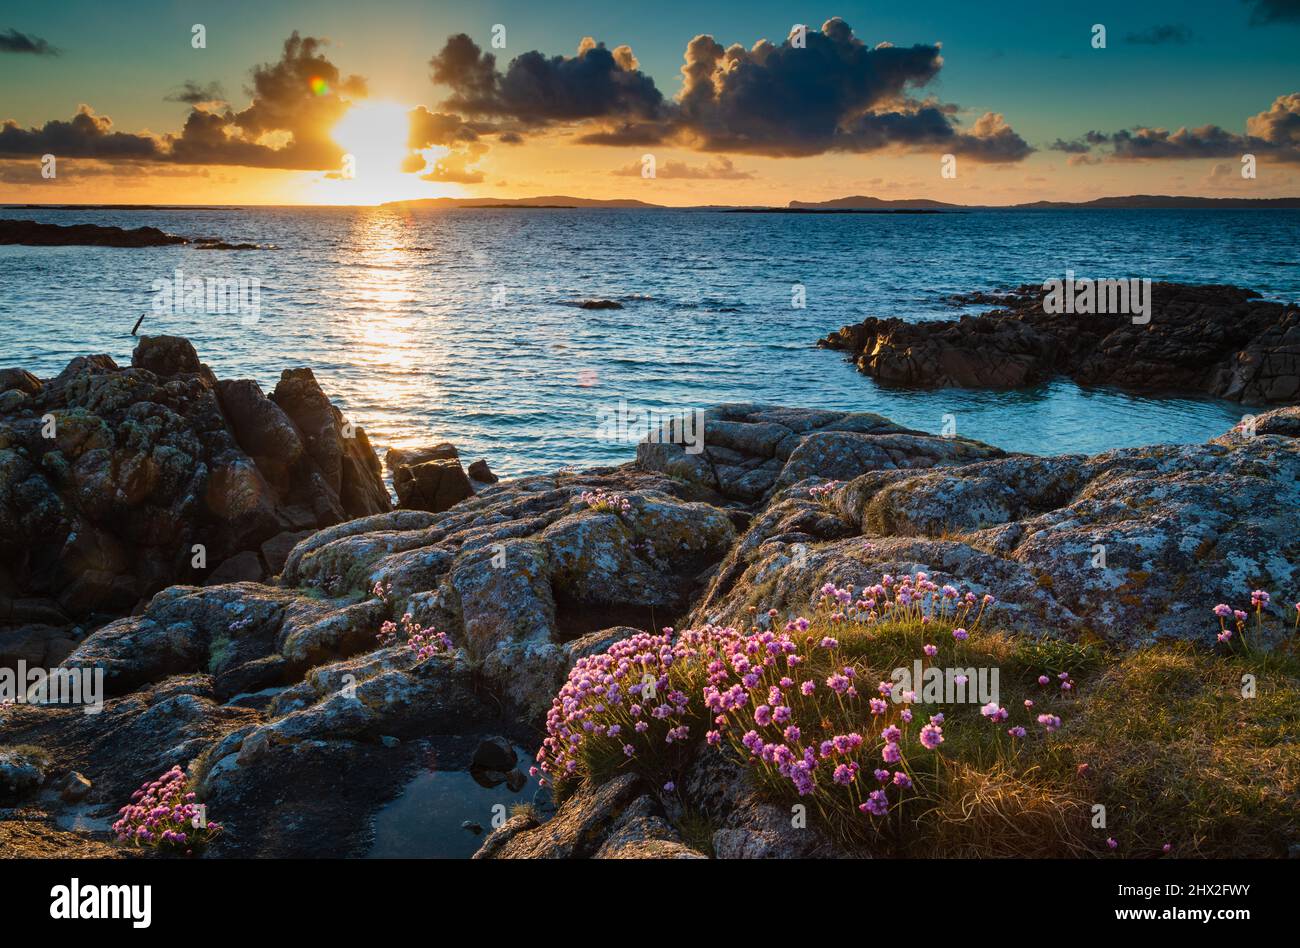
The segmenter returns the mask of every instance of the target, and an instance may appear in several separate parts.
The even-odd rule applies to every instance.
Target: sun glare
[[[403,172],[402,165],[410,153],[407,144],[409,132],[409,109],[394,102],[384,101],[368,101],[353,105],[333,129],[332,137],[345,151],[343,167],[326,181],[321,190],[329,203],[350,204],[373,204],[429,195],[427,185],[422,187],[417,175]]]

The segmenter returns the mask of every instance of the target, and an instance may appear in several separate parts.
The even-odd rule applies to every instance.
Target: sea
[[[54,209],[0,208],[0,218],[158,228],[170,233],[258,245],[259,250],[0,246],[0,363],[52,377],[75,356],[102,352],[127,365],[138,333],[185,335],[220,378],[254,378],[269,393],[284,369],[307,365],[349,419],[365,428],[378,449],[451,440],[466,461],[482,457],[504,477],[620,463],[634,458],[638,419],[741,401],[876,413],[924,431],[950,430],[1009,450],[1039,454],[1086,453],[1151,443],[1201,441],[1224,432],[1252,409],[1209,398],[1147,397],[1060,380],[1020,391],[911,390],[882,387],[858,372],[842,353],[815,348],[820,336],[868,316],[941,321],[982,307],[953,305],[954,294],[997,290],[1066,275],[1236,284],[1288,303],[1300,299],[1300,210],[995,210],[932,214],[747,214],[708,209],[456,209],[298,208]],[[174,284],[197,279],[244,289],[214,306],[175,293]],[[626,437],[606,423],[611,416],[630,419]],[[619,308],[583,308],[585,301],[613,301]]]

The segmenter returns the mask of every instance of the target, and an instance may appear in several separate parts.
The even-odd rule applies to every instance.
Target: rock
[[[389,448],[385,456],[385,460],[391,473],[395,473],[398,467],[408,467],[434,460],[459,460],[459,454],[457,448],[449,442],[444,442],[429,446],[402,449],[397,447]]]
[[[1009,293],[970,300],[999,307],[980,316],[951,321],[910,322],[873,317],[826,336],[818,345],[848,352],[861,371],[884,383],[917,387],[1015,388],[1035,385],[1062,374],[1084,385],[1112,385],[1129,390],[1197,395],[1208,394],[1250,404],[1275,404],[1300,399],[1300,308],[1262,300],[1256,292],[1230,286],[1195,286],[1158,282],[1151,285],[1151,307],[1148,323],[1133,324],[1131,316],[1110,314],[1052,314],[1045,312],[1043,286],[1025,285]]]
[[[461,827],[476,835],[483,833],[483,827],[479,824],[475,822],[466,820],[462,822]]]
[[[4,369],[3,382],[24,393],[22,403],[0,403],[0,595],[11,601],[49,601],[57,615],[33,620],[0,610],[0,631],[22,625],[98,625],[121,616],[168,584],[209,580],[254,579],[264,574],[251,566],[262,546],[286,533],[298,533],[391,508],[379,464],[362,431],[345,425],[308,372],[289,375],[277,390],[290,411],[262,395],[254,382],[216,380],[187,339],[148,335],[139,339],[129,367],[123,369],[106,356],[76,357],[58,376],[43,383],[21,370]],[[292,416],[295,411],[312,433],[311,447]],[[53,438],[43,437],[45,415],[53,417]]]
[[[510,791],[518,794],[527,784],[528,778],[523,772],[516,768],[509,771],[506,775],[505,783]]]
[[[57,787],[60,799],[67,803],[72,803],[81,801],[88,795],[92,788],[92,782],[81,773],[72,770]]]
[[[1051,629],[1061,635],[1101,635],[1116,644],[1133,645],[1159,638],[1204,639],[1206,603],[1236,602],[1264,576],[1275,590],[1300,589],[1300,559],[1281,551],[1295,550],[1293,531],[1275,512],[1300,508],[1300,441],[1288,435],[1233,432],[1204,445],[1161,445],[1117,450],[1090,457],[1003,457],[929,469],[886,468],[861,474],[834,493],[830,526],[827,508],[808,496],[806,486],[789,487],[774,497],[723,563],[688,622],[742,622],[751,606],[799,612],[811,609],[823,583],[871,585],[885,573],[929,571],[934,582],[998,596],[997,622],[1012,629]],[[1264,429],[1286,429],[1288,416],[1264,417]],[[1105,548],[1105,565],[1095,565],[1098,544]]]
[[[42,385],[40,379],[25,370],[17,368],[0,369],[0,392],[17,391],[25,395],[34,395],[38,393]]]
[[[487,836],[477,852],[473,855],[472,859],[485,859],[496,858],[505,845],[518,835],[539,825],[535,818],[527,814],[519,814],[510,818],[499,827],[495,829]]]
[[[225,560],[207,578],[204,585],[218,585],[244,581],[259,582],[265,574],[262,562],[257,553],[250,551],[245,551]]]
[[[394,487],[401,508],[441,512],[449,509],[461,501],[473,495],[473,488],[458,459],[426,461],[412,466],[399,466],[394,473]]]
[[[0,222],[0,244],[20,244],[32,246],[99,246],[133,248],[192,244],[197,249],[258,249],[255,244],[231,244],[211,238],[189,238],[171,235],[152,227],[126,228],[88,224],[61,225],[3,218]]]
[[[300,542],[308,537],[312,536],[315,531],[308,530],[292,532],[287,531],[279,534],[262,544],[261,551],[268,568],[270,575],[278,575],[283,569],[293,548]]]
[[[719,492],[727,499],[749,504],[768,498],[779,487],[813,476],[825,479],[848,479],[869,470],[898,467],[931,467],[1003,455],[1000,450],[968,439],[940,437],[904,428],[876,414],[789,409],[765,405],[727,404],[704,412],[703,451],[692,456],[682,444],[641,442],[637,448],[637,466],[696,483]]]
[[[517,761],[517,754],[510,742],[506,738],[497,736],[485,739],[479,743],[473,754],[470,766],[475,769],[490,770],[505,772],[511,770]]]
[[[43,781],[45,772],[50,763],[48,754],[40,748],[21,745],[0,745],[0,803],[16,803],[36,793]]]
[[[493,484],[498,483],[499,479],[490,469],[486,460],[480,459],[471,463],[468,469],[468,475],[471,480],[486,484]]]
[[[578,303],[579,307],[584,309],[593,310],[620,309],[624,308],[620,302],[606,299],[586,299]]]
[[[204,369],[193,346],[186,338],[162,335],[141,337],[132,355],[132,367],[146,370],[160,377],[169,377],[181,374],[200,374]]]
[[[568,799],[552,819],[534,828],[518,831],[486,855],[481,849],[478,858],[514,859],[519,858],[586,858],[595,854],[614,827],[625,810],[641,796],[641,786],[636,775],[624,773],[596,787],[584,786]]]
[[[23,244],[31,246],[91,245],[117,247],[150,247],[189,243],[186,238],[170,235],[152,227],[128,229],[88,224],[61,225],[6,219],[0,221],[0,244]]]

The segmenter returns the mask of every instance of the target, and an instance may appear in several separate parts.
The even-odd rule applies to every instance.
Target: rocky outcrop
[[[189,238],[168,234],[154,227],[126,228],[89,224],[59,225],[26,220],[0,219],[0,244],[19,244],[33,246],[98,246],[134,248],[179,245],[192,245],[200,249],[257,249],[255,244],[232,244],[210,238]]]
[[[872,318],[844,327],[818,342],[820,347],[846,351],[862,372],[885,384],[921,387],[1012,388],[1035,385],[1061,375],[1084,385],[1110,385],[1134,391],[1196,395],[1207,394],[1248,404],[1279,404],[1300,401],[1300,308],[1262,300],[1256,292],[1235,287],[1153,283],[1150,322],[1135,325],[1129,315],[1052,314],[1045,312],[1043,286],[1025,285],[1007,294],[964,297],[962,302],[997,306],[991,312],[954,321],[909,322],[896,318]]]
[[[308,369],[286,371],[269,399],[252,380],[218,381],[186,340],[164,336],[141,338],[129,367],[121,368],[106,356],[75,358],[59,376],[43,382],[20,370],[6,370],[0,380],[10,386],[0,397],[0,661],[50,654],[56,640],[71,637],[68,628],[122,615],[168,584],[216,578],[263,578],[271,568],[263,546],[281,549],[287,536],[390,509],[378,462],[362,429],[352,427],[330,403]]]
[[[1300,439],[1281,432],[1294,430],[1296,409],[1286,408],[1259,416],[1253,437],[1239,429],[1202,445],[1164,445],[1118,450],[1094,456],[1007,457],[929,470],[884,469],[865,473],[840,486],[825,500],[812,499],[804,483],[777,494],[731,551],[692,617],[692,624],[741,622],[751,606],[798,611],[809,609],[823,583],[871,585],[883,574],[925,570],[939,583],[950,582],[999,597],[999,619],[1010,627],[1072,635],[1089,632],[1126,645],[1163,637],[1197,639],[1205,636],[1207,604],[1238,601],[1244,589],[1300,589],[1300,543],[1292,513],[1300,507]]]
[[[645,469],[654,470],[715,490],[729,500],[749,505],[771,495],[777,488],[811,477],[833,480],[849,479],[869,470],[901,468],[926,468],[1004,456],[999,449],[963,438],[945,438],[902,427],[879,415],[727,403],[704,413],[702,450],[692,453],[686,443],[643,442],[637,446],[637,464]]]
[[[1300,409],[1278,409],[1207,444],[1126,449],[1094,456],[1032,457],[903,429],[878,416],[751,406],[723,406],[708,415],[702,456],[672,445],[644,445],[636,465],[516,479],[483,489],[442,512],[394,510],[340,522],[302,537],[286,552],[278,582],[167,587],[135,615],[113,621],[77,644],[63,666],[103,669],[107,699],[99,715],[68,707],[0,706],[0,744],[37,748],[43,776],[78,771],[91,783],[78,806],[116,809],[142,781],[180,763],[228,830],[216,844],[215,855],[353,855],[365,852],[370,817],[420,762],[419,742],[442,735],[473,736],[462,757],[494,776],[513,766],[518,727],[536,727],[572,664],[644,629],[752,621],[750,609],[809,610],[823,582],[874,584],[882,573],[924,570],[935,578],[999,597],[999,625],[1066,636],[1091,633],[1121,645],[1161,636],[1205,637],[1210,605],[1240,600],[1243,589],[1300,589],[1300,541],[1293,530],[1300,501]],[[742,767],[712,752],[687,763],[671,793],[628,774],[577,790],[552,815],[543,808],[518,813],[486,837],[477,858],[788,858],[835,854],[830,842],[758,793]],[[324,483],[348,470],[343,451],[328,451],[328,426],[299,422],[303,399],[267,400],[291,421],[302,451],[248,438],[253,467],[310,463]],[[449,644],[422,656],[397,637],[378,638],[384,623],[404,617],[447,635]],[[42,789],[51,809],[73,805]],[[277,418],[263,405],[246,417]],[[193,368],[184,351],[169,357]]]

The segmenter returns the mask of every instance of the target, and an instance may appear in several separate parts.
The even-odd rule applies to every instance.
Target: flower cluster
[[[809,496],[813,499],[819,502],[824,503],[828,502],[841,485],[841,482],[837,480],[832,480],[823,484],[813,486],[808,489]]]
[[[392,582],[385,583],[381,581],[376,581],[371,591],[372,595],[385,603],[389,603],[392,593]]]
[[[386,646],[393,644],[400,638],[405,640],[407,646],[421,661],[436,653],[452,651],[453,642],[445,633],[423,628],[421,624],[415,621],[411,613],[402,616],[399,622],[387,621],[383,623],[377,636],[381,645]]]
[[[579,499],[591,509],[600,512],[610,512],[622,514],[631,512],[632,506],[628,498],[621,494],[598,489],[594,491],[586,491],[581,494]]]
[[[857,592],[852,584],[841,588],[828,581],[820,590],[819,608],[828,608],[831,623],[847,621],[871,624],[884,620],[922,623],[941,622],[954,625],[953,638],[962,641],[969,637],[969,630],[977,627],[985,609],[996,601],[991,594],[979,596],[969,591],[962,593],[951,585],[937,586],[924,571],[898,578],[888,574],[882,576],[881,582]]]
[[[132,794],[131,803],[119,809],[119,819],[111,825],[119,842],[140,846],[146,845],[182,850],[188,855],[196,848],[209,842],[223,830],[220,823],[206,821],[203,808],[195,802],[196,794],[187,791],[184,774],[179,767],[174,767],[155,780],[144,784]]]
[[[692,688],[690,677],[699,664],[719,654],[724,644],[742,637],[735,629],[708,627],[675,635],[670,628],[658,635],[640,633],[613,645],[605,653],[581,658],[574,666],[547,714],[547,735],[536,757],[541,771],[557,782],[578,775],[585,755],[607,754],[628,759],[638,757],[651,766],[668,751],[668,746],[687,742],[700,709],[692,710],[686,688]]]
[[[1241,609],[1235,609],[1221,602],[1212,609],[1219,622],[1219,631],[1216,635],[1216,640],[1221,644],[1229,644],[1236,634],[1245,645],[1245,635],[1251,614]],[[1264,615],[1271,602],[1271,594],[1261,589],[1251,591],[1251,606],[1255,619],[1256,632],[1263,632]],[[1300,601],[1295,604],[1296,617],[1293,631],[1300,630]]]

